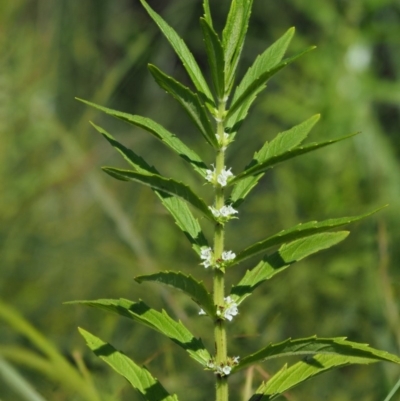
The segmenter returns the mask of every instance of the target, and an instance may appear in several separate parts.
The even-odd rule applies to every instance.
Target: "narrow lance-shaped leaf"
[[[205,367],[210,359],[210,354],[205,348],[201,340],[195,338],[183,324],[174,320],[163,310],[162,313],[150,308],[142,301],[137,303],[124,299],[115,300],[111,299],[100,299],[91,301],[76,301],[68,302],[68,304],[81,304],[111,312],[127,318],[145,325],[155,330],[169,338],[188,352],[192,358]]]
[[[183,64],[197,90],[203,94],[211,105],[215,106],[213,99],[213,97],[207,84],[196,61],[183,40],[179,36],[174,29],[167,24],[147,3],[146,1],[140,0],[142,4],[163,33],[173,48]]]
[[[203,1],[204,17],[205,19],[210,26],[211,27],[213,27],[213,25],[211,13],[210,9],[209,0],[205,0]]]
[[[219,99],[223,99],[225,91],[224,64],[224,56],[222,46],[217,34],[211,26],[206,19],[201,18],[200,21],[204,39],[210,68],[215,89]]]
[[[184,86],[171,77],[163,73],[163,72],[153,65],[149,65],[148,67],[151,73],[158,84],[162,88],[174,97],[180,104],[198,128],[208,143],[212,146],[216,148],[219,146],[213,128],[209,119],[205,108],[201,103],[199,97],[188,88]]]
[[[301,383],[327,371],[344,366],[354,364],[369,364],[381,361],[393,362],[399,365],[400,359],[396,356],[386,352],[374,349],[363,344],[350,343],[345,352],[342,347],[340,352],[344,352],[344,355],[337,353],[329,354],[319,354],[311,358],[306,358],[290,367],[285,366],[265,383],[262,384],[251,398],[250,401],[268,401],[276,399],[283,393],[291,389]],[[345,342],[344,338],[337,341]]]
[[[200,254],[201,248],[209,245],[201,229],[199,222],[194,217],[187,205],[182,199],[172,196],[169,194],[152,188],[155,193],[161,201],[165,208],[170,212],[178,226],[189,240],[196,253]],[[92,124],[107,140],[111,145],[119,151],[127,162],[137,171],[144,174],[158,174],[158,171],[153,167],[149,165],[140,157],[130,150],[125,147],[114,139],[108,132],[92,123]]]
[[[232,371],[237,371],[255,363],[263,362],[275,358],[303,355],[305,356],[326,355],[338,355],[352,357],[356,357],[400,363],[400,358],[387,352],[374,349],[368,345],[349,341],[345,337],[335,338],[319,338],[313,335],[313,337],[297,339],[293,340],[289,339],[279,343],[271,344],[257,352],[241,359],[240,363]]]
[[[231,180],[229,181],[229,185],[237,182],[247,177],[257,175],[264,172],[275,165],[282,162],[293,158],[316,150],[339,142],[350,138],[358,134],[357,133],[335,139],[319,143],[313,143],[302,146],[300,146],[275,156],[273,156],[261,163],[253,165],[241,173]]]
[[[198,282],[192,276],[187,276],[180,272],[173,272],[170,271],[166,272],[162,272],[150,275],[145,275],[136,277],[135,280],[140,283],[147,281],[159,282],[173,287],[184,292],[188,295],[199,305],[203,308],[208,315],[213,316],[215,315],[215,306],[211,294],[207,291],[202,282]]]
[[[244,301],[259,285],[275,276],[296,262],[301,260],[310,255],[333,246],[344,240],[349,235],[349,231],[339,231],[341,232],[315,234],[305,238],[302,238],[284,245],[280,247],[278,251],[270,255],[266,255],[253,269],[247,271],[245,275],[238,284],[232,287],[231,294],[232,297],[238,305]]]
[[[203,200],[196,195],[188,186],[178,181],[155,174],[143,174],[132,171],[110,167],[102,167],[103,171],[115,178],[124,181],[133,181],[138,182],[159,191],[176,196],[188,202],[198,209],[208,218],[212,221],[216,221],[210,210]]]
[[[236,70],[244,44],[245,39],[252,8],[253,0],[232,0],[231,6],[223,33],[223,43],[225,63],[225,81],[226,95],[230,92],[233,84]]]
[[[286,33],[269,47],[260,55],[256,59],[252,66],[248,70],[235,91],[232,102],[233,104],[242,95],[253,81],[259,76],[275,67],[281,61],[294,34],[294,28],[290,28]],[[265,85],[259,89],[259,91],[250,98],[234,113],[227,119],[227,126],[232,128],[230,129],[236,132],[241,122],[245,117],[251,105],[254,101],[258,93],[262,91],[265,87]]]
[[[231,105],[227,114],[227,119],[232,115],[250,99],[252,99],[263,89],[270,78],[282,69],[313,49],[315,49],[315,46],[307,48],[302,52],[290,58],[286,59],[271,69],[265,72],[257,77],[253,81],[235,101]]]
[[[253,160],[247,165],[245,170],[249,169],[255,165],[260,164],[272,157],[275,157],[288,151],[301,144],[321,116],[318,114],[284,132],[279,133],[270,143],[266,142],[260,150],[254,154]],[[258,175],[247,177],[241,180],[234,186],[228,203],[233,205],[233,207],[238,207],[249,193],[255,186],[263,175],[263,173],[258,174]]]
[[[326,220],[321,222],[313,221],[306,223],[297,225],[289,229],[280,231],[280,232],[270,237],[247,248],[243,251],[239,253],[230,266],[238,263],[246,259],[266,250],[271,247],[275,246],[298,239],[308,237],[315,234],[328,231],[334,228],[358,221],[379,211],[381,207],[371,212],[357,216],[332,219]]]
[[[176,395],[170,395],[158,381],[151,375],[147,369],[139,366],[135,363],[123,353],[117,350],[111,345],[107,343],[83,329],[79,328],[79,331],[85,340],[88,346],[94,353],[97,356],[110,366],[114,370],[128,381],[142,396],[147,401],[177,401],[178,399]]]
[[[194,169],[204,178],[206,175],[206,169],[208,168],[197,153],[188,147],[178,138],[173,134],[167,130],[161,125],[148,118],[136,115],[133,115],[104,107],[82,99],[76,98],[80,101],[105,113],[128,123],[146,130],[160,140],[171,149],[175,151],[182,159],[191,164]],[[107,135],[111,138],[110,134]]]

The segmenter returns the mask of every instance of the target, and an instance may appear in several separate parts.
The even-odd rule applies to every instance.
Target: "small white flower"
[[[213,257],[212,249],[209,247],[201,249],[200,255],[200,259],[204,261],[200,264],[204,265],[205,268],[207,268],[212,265],[212,261]]]
[[[213,183],[215,180],[215,167],[214,170],[211,170],[207,169],[206,171],[206,175],[205,179],[209,182]]]
[[[233,176],[233,172],[232,174],[230,167],[227,171],[225,167],[224,167],[220,174],[219,174],[217,178],[217,182],[223,187],[227,185],[228,178]]]
[[[201,310],[197,313],[200,315],[206,315],[206,313],[203,309],[199,309]]]
[[[237,305],[235,301],[229,296],[225,298],[224,297],[225,303],[225,309],[223,314],[224,318],[230,321],[232,321],[233,317],[237,315],[239,313]]]
[[[225,365],[224,367],[223,365],[222,372],[225,375],[229,375],[231,372],[232,368],[229,366]]]
[[[212,369],[216,368],[215,367],[215,364],[213,360],[211,360],[207,363],[206,367],[207,365],[207,368]]]
[[[234,364],[238,364],[239,362],[240,357],[238,356],[236,356],[232,358],[232,360]]]
[[[234,252],[230,251],[224,251],[222,254],[222,259],[225,261],[230,261],[234,259],[235,259],[236,255]]]
[[[210,206],[209,208],[214,216],[217,218],[229,219],[232,218],[231,216],[238,213],[237,209],[236,211],[231,205],[226,206],[226,205],[219,209],[214,208],[216,207]]]

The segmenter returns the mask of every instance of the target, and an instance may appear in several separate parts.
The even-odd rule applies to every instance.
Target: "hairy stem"
[[[225,321],[217,318],[214,325],[214,335],[216,351],[216,364],[221,365],[225,364],[227,360],[227,343]],[[214,268],[214,302],[217,308],[224,305],[225,288],[224,275],[225,273],[222,269]],[[224,226],[216,223],[214,239],[214,254],[215,260],[221,259],[224,248]],[[216,401],[228,401],[228,387],[227,376],[216,375]],[[226,101],[219,101],[217,131],[219,138],[223,138],[224,134],[224,118]],[[217,151],[215,167],[217,177],[224,168],[225,160],[225,149],[222,148]],[[219,209],[224,206],[224,189],[216,183],[215,192],[215,207]]]

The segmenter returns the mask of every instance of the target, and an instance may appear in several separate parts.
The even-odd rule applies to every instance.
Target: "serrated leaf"
[[[242,95],[253,81],[259,76],[275,67],[282,59],[287,49],[294,34],[294,28],[290,28],[286,33],[269,47],[260,55],[256,59],[252,66],[248,70],[235,91],[232,102],[233,104]],[[240,109],[239,109],[228,118],[226,123],[228,127],[232,127],[231,130],[236,132],[241,122],[245,117],[251,105],[254,101],[258,93],[266,87],[264,86],[243,104]]]
[[[163,73],[163,72],[153,65],[149,65],[148,67],[151,73],[158,84],[162,88],[174,97],[180,104],[198,128],[208,143],[216,149],[218,145],[214,130],[209,119],[205,108],[201,103],[199,97],[188,88],[184,86],[171,77]]]
[[[218,36],[212,27],[207,21],[206,19],[201,18],[200,21],[204,39],[206,47],[207,55],[210,68],[215,89],[219,99],[223,99],[225,91],[224,64],[224,55],[221,43]]]
[[[115,313],[119,315],[130,319],[145,325],[155,330],[169,338],[188,352],[192,358],[204,366],[210,361],[210,355],[202,343],[201,339],[196,339],[184,325],[179,321],[174,320],[163,310],[161,313],[151,308],[141,301],[137,303],[124,299],[100,299],[91,301],[76,301],[68,302],[68,304],[81,304]]]
[[[354,222],[358,221],[375,213],[383,208],[379,208],[371,212],[358,216],[330,219],[321,222],[313,221],[303,224],[301,223],[287,230],[283,230],[276,234],[247,248],[243,251],[239,253],[230,266],[232,266],[246,259],[266,250],[271,247],[279,245],[302,238],[308,237],[315,234],[325,232],[338,227]]]
[[[207,291],[202,282],[196,281],[193,277],[185,275],[180,272],[169,272],[162,272],[150,275],[145,275],[136,277],[135,280],[140,283],[147,281],[156,281],[173,287],[182,291],[188,295],[207,312],[209,316],[215,316],[215,306],[211,294]]]
[[[208,86],[195,59],[185,43],[179,36],[173,28],[171,27],[148,5],[146,1],[140,0],[152,19],[154,20],[177,54],[190,77],[197,90],[205,96],[210,105],[215,106],[212,95]]]
[[[216,221],[210,210],[203,200],[196,195],[191,189],[190,187],[178,181],[155,174],[144,174],[129,170],[120,169],[111,167],[104,167],[101,169],[111,176],[119,180],[126,181],[135,181],[150,187],[155,190],[164,192],[164,193],[176,196],[190,203],[204,214],[208,218],[212,221]]]
[[[231,180],[230,180],[228,185],[235,183],[247,177],[257,175],[267,170],[277,164],[282,162],[293,158],[313,151],[336,143],[350,138],[358,134],[358,133],[319,143],[313,143],[302,146],[300,146],[275,156],[273,156],[261,163],[256,164],[242,172]]]
[[[340,342],[345,342],[351,344],[346,347],[346,355],[336,354],[319,354],[311,358],[307,358],[299,362],[288,368],[286,365],[277,373],[269,379],[267,383],[263,383],[257,390],[255,394],[251,397],[250,401],[270,401],[278,397],[285,392],[313,377],[333,369],[353,364],[369,364],[381,361],[387,361],[399,364],[400,360],[397,356],[389,354],[387,352],[374,349],[363,344],[348,342],[343,339],[336,339]]]
[[[213,27],[213,25],[211,13],[210,9],[209,0],[204,0],[203,3],[204,17],[207,22],[210,26],[211,27]]]
[[[318,114],[284,132],[279,133],[270,143],[266,142],[260,150],[254,154],[253,159],[246,167],[245,171],[257,164],[263,163],[270,158],[275,157],[293,149],[295,147],[301,144],[321,116]],[[237,183],[233,189],[228,203],[233,205],[233,207],[238,207],[249,193],[255,186],[264,174],[262,173],[258,175],[247,177]]]
[[[270,255],[266,255],[253,269],[247,271],[245,275],[236,286],[233,286],[230,294],[238,305],[244,301],[259,285],[275,276],[296,262],[301,260],[310,255],[333,246],[344,240],[349,234],[348,230],[339,232],[315,234],[305,238],[302,238],[284,245],[280,247],[278,251]]]
[[[142,396],[145,401],[177,401],[178,399],[176,395],[170,395],[159,382],[159,381],[152,376],[147,369],[139,366],[135,363],[123,353],[117,350],[111,345],[105,342],[92,334],[81,328],[78,330],[85,340],[88,346],[94,353],[97,356],[128,381]]]
[[[226,23],[223,32],[222,44],[224,49],[225,73],[225,83],[226,93],[229,93],[233,84],[235,73],[244,43],[252,7],[253,0],[232,0]]]
[[[271,69],[263,73],[255,78],[238,98],[232,102],[226,117],[227,119],[231,116],[245,104],[246,104],[249,99],[254,99],[261,90],[264,89],[266,84],[270,78],[282,69],[313,49],[316,47],[309,47],[302,52],[292,57],[286,59]]]
[[[171,214],[174,218],[177,225],[183,232],[188,239],[196,253],[200,255],[201,248],[208,247],[208,243],[202,231],[198,220],[194,217],[187,204],[181,199],[161,193],[159,196],[164,206]]]
[[[166,145],[173,150],[184,160],[192,165],[192,166],[202,177],[206,177],[206,169],[208,168],[197,153],[188,147],[178,138],[173,134],[167,130],[161,125],[148,118],[142,117],[137,115],[133,115],[115,110],[107,108],[85,100],[79,98],[75,98],[78,100],[107,114],[133,125],[141,128],[147,131],[163,142]],[[110,134],[105,135],[102,131],[101,133],[106,137],[108,141],[107,135],[112,138]],[[97,126],[94,127],[98,130]]]

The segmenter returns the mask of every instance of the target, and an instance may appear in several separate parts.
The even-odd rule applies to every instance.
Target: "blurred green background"
[[[0,270],[0,401],[31,400],[139,400],[126,383],[87,351],[76,329],[79,324],[146,365],[180,399],[200,400],[213,397],[213,376],[200,370],[176,345],[140,326],[84,307],[62,305],[66,300],[125,297],[134,300],[141,298],[155,308],[164,308],[183,321],[213,349],[207,319],[190,319],[198,314],[196,306],[180,294],[149,284],[136,285],[133,276],[173,268],[210,280],[189,245],[149,188],[118,182],[101,173],[100,165],[126,166],[120,158],[87,122],[93,119],[167,175],[184,180],[201,192],[205,187],[183,163],[147,133],[104,116],[73,99],[76,95],[106,106],[154,118],[211,161],[210,150],[174,101],[155,85],[145,66],[150,61],[185,83],[189,81],[175,54],[136,0],[4,0],[0,2]],[[239,220],[229,224],[228,248],[237,251],[259,239],[300,222],[359,214],[388,203],[389,207],[351,228],[352,234],[343,244],[303,261],[262,287],[241,309],[241,315],[230,328],[230,354],[243,356],[269,342],[308,335],[343,336],[400,354],[400,322],[398,313],[400,242],[400,2],[393,0],[256,0],[239,74],[243,74],[255,57],[293,25],[298,30],[288,54],[314,43],[319,48],[277,75],[257,101],[230,150],[228,164],[238,173],[267,139],[319,112],[323,117],[310,136],[312,142],[360,131],[362,135],[272,169],[242,207]],[[329,373],[290,391],[287,400],[382,400],[400,376],[399,367],[383,364],[350,367]],[[198,20],[202,12],[201,0],[148,0],[150,4],[184,37],[202,67],[207,65]],[[232,400],[246,400],[251,390],[281,365],[263,365],[232,378]],[[222,29],[229,0],[210,0],[217,27]],[[254,260],[236,270],[229,282],[237,280]]]

